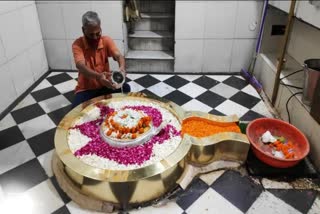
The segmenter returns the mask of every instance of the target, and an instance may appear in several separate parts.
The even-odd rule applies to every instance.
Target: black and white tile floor
[[[76,84],[77,73],[71,72],[53,72],[45,79],[12,110],[0,123],[0,213],[38,213],[42,214],[49,213],[91,213],[82,209],[68,198],[59,187],[51,169],[51,157],[54,147],[53,137],[57,125],[61,119],[70,109],[70,105],[73,98],[73,90]],[[263,182],[258,182],[235,171],[216,171],[199,177],[194,180],[187,190],[180,192],[173,200],[161,207],[148,207],[137,210],[130,211],[130,213],[166,213],[170,214],[191,213],[308,213],[320,213],[320,202],[319,193],[313,190],[301,190],[295,189],[289,184],[262,179]],[[272,117],[256,91],[239,76],[203,75],[160,75],[128,74],[128,81],[134,91],[141,91],[157,95],[172,100],[187,110],[197,110],[220,115],[238,114],[241,119],[247,121],[260,117]]]

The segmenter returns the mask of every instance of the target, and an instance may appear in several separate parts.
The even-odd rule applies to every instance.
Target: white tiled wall
[[[176,57],[175,64],[175,71],[180,72],[200,72],[202,71],[203,51],[203,46],[204,40],[199,39],[195,40],[185,40],[179,39],[181,40],[176,40],[175,47],[175,55],[180,57]]]
[[[16,56],[16,55],[24,50],[27,46],[23,38],[22,40],[20,36],[24,35],[24,31],[23,26],[21,10],[14,10],[14,11],[7,13],[1,15],[0,24],[1,32],[1,36],[4,46],[5,52],[6,50],[6,55],[9,60]],[[10,19],[10,26],[8,23]],[[11,27],[11,26],[15,26],[16,27]]]
[[[21,9],[21,19],[23,20],[23,24],[24,34],[25,40],[22,40],[26,43],[27,47],[31,46],[36,43],[37,43],[42,40],[42,37],[39,21],[37,10],[35,4],[33,4],[33,5],[25,7]]]
[[[4,47],[3,40],[0,40],[0,65],[1,65],[7,61],[7,59]]]
[[[81,27],[82,27],[81,18],[84,13],[90,10],[92,10],[92,6],[90,1],[82,1],[84,2],[65,3],[61,3],[62,10],[63,14],[63,24],[62,28],[64,26],[66,30],[66,39],[74,39],[79,37],[83,35],[82,34]],[[51,22],[54,21],[55,20],[50,20]],[[45,24],[50,24],[50,22],[48,23]],[[50,7],[50,3],[48,6]]]
[[[2,1],[1,4],[0,10],[0,14],[1,14],[13,11],[14,10],[16,10],[18,2],[17,4],[17,1]]]
[[[101,1],[97,1],[97,2],[92,4],[92,10],[96,11],[99,15],[102,21],[102,26],[103,33],[107,34],[108,35],[115,40],[123,40],[122,24],[123,20],[123,12],[122,5],[120,1],[105,2]]]
[[[255,45],[257,34],[259,30],[259,26],[263,3],[262,1],[176,1],[175,36],[176,41],[175,50],[175,71],[194,72],[238,72],[243,66],[246,68],[251,60]],[[199,44],[199,48],[194,46]]]
[[[45,48],[48,60],[49,66],[50,68],[57,69],[65,69],[70,70],[71,68],[71,59],[68,54],[67,40],[49,39],[51,40],[44,40]]]
[[[231,39],[234,37],[235,33],[235,27],[237,12],[237,8],[238,4],[232,1],[208,1],[210,2],[206,2],[205,21],[205,27],[204,31],[205,33],[204,38],[213,39],[211,38],[220,39]]]
[[[211,40],[206,40],[204,41],[203,62],[203,71],[208,72],[221,72],[228,71],[230,70],[232,51],[233,40],[229,39],[223,40],[219,40],[209,39]]]
[[[176,40],[183,39],[203,39],[204,37],[205,14],[205,10],[206,2],[202,1],[176,1],[175,25],[175,36]]]
[[[66,38],[65,28],[63,22],[62,8],[60,4],[59,3],[55,3],[53,2],[49,4],[45,4],[44,2],[41,4],[37,2],[37,8],[40,21],[41,29],[43,37],[44,40],[55,39],[62,39]]]
[[[251,38],[256,38],[259,31],[261,17],[262,7],[263,6],[262,1],[258,2],[259,1],[242,1],[238,3],[237,15],[236,20],[235,34],[234,38],[244,38],[242,39]]]
[[[38,15],[34,1],[0,1],[0,81],[1,97],[0,112],[4,110],[19,96],[28,88],[43,74],[48,70],[48,66],[43,44]]]
[[[35,80],[39,79],[43,73],[44,72],[48,70],[48,64],[46,56],[46,54],[43,41],[41,39],[41,42],[37,43],[34,47],[28,50],[27,54],[31,63],[31,70],[33,74]]]
[[[6,64],[0,65],[0,87],[2,88],[1,97],[2,101],[0,103],[0,110],[2,111],[10,105],[17,97],[17,93],[14,86],[13,81],[13,79],[10,72],[9,64],[7,62]]]
[[[77,70],[75,63],[73,59],[72,46],[73,42],[75,41],[73,40],[67,40],[66,42],[67,46],[66,44],[68,57],[70,59],[71,63],[71,69],[73,70]]]
[[[76,69],[75,66],[72,54],[71,46],[74,40],[82,36],[81,21],[82,15],[87,11],[92,10],[97,12],[100,15],[103,34],[108,35],[114,39],[119,49],[123,52],[123,35],[122,24],[123,14],[121,1],[45,1],[36,1],[40,22],[42,32],[50,69]],[[113,62],[111,62],[111,66],[115,66]]]
[[[9,62],[9,66],[12,77],[18,95],[22,94],[29,86],[31,86],[34,81],[33,74],[31,70],[31,63],[27,55],[27,52],[22,52],[22,53],[18,55],[11,60]]]
[[[239,68],[248,68],[252,60],[257,40],[255,39],[235,39],[233,40],[232,53],[232,60],[231,64],[230,71],[235,72],[240,72]]]

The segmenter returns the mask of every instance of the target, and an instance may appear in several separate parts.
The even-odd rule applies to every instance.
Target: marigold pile
[[[198,117],[190,117],[182,121],[182,135],[187,134],[188,134],[195,137],[206,137],[215,134],[223,132],[232,132],[241,133],[241,131],[239,127],[236,123],[229,123],[217,122],[210,120]]]

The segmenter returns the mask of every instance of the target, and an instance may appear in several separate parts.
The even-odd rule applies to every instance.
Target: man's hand
[[[111,78],[111,74],[110,74],[106,72],[102,72],[104,73],[100,73],[97,79],[101,84],[108,88],[115,89],[117,89],[117,86],[116,85],[112,83]]]
[[[126,78],[127,74],[124,67],[120,66],[122,67],[119,67],[119,71],[123,73]]]

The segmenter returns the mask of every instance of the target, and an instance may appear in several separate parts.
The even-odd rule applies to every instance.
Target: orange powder
[[[182,126],[182,135],[186,134],[185,133],[195,137],[206,137],[217,133],[224,132],[234,132],[241,133],[239,126],[235,123],[229,123],[217,122],[202,118],[198,117],[191,117],[184,120],[183,119]]]

